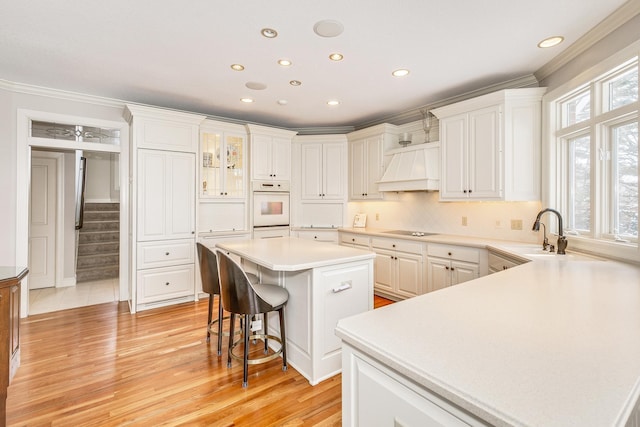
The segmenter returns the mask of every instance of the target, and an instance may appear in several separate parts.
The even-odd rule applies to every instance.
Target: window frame
[[[566,233],[570,248],[622,260],[640,263],[640,249],[637,237],[631,238],[624,237],[624,242],[616,238],[615,232],[610,232],[613,219],[613,188],[612,180],[615,167],[611,164],[613,160],[613,153],[611,149],[613,127],[639,120],[640,97],[634,102],[609,110],[609,102],[608,83],[634,68],[640,69],[640,40],[546,94],[543,99],[544,135],[548,136],[543,146],[543,205],[558,209],[564,217],[568,219],[570,198],[569,193],[569,140],[584,135],[589,135],[591,171],[590,180],[590,195],[591,199],[590,226],[589,233],[568,229]],[[566,126],[566,103],[582,95],[590,91],[590,105],[591,113],[589,119]],[[552,230],[557,230],[556,219],[550,217]]]

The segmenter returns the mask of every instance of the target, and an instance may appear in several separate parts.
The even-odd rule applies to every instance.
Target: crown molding
[[[400,125],[418,120],[422,120],[422,110],[426,109],[429,110],[468,99],[506,89],[522,88],[527,87],[539,87],[539,82],[533,74],[529,74],[521,77],[495,84],[447,98],[413,109],[373,120],[358,123],[355,129],[361,129],[382,123],[388,123]]]
[[[297,131],[299,135],[324,135],[345,134],[349,133],[355,130],[355,126],[336,126],[332,127],[312,127],[296,128],[292,128],[292,130]]]
[[[578,56],[586,51],[611,33],[619,28],[640,13],[640,0],[629,0],[572,44],[557,56],[533,73],[540,82],[573,60]]]

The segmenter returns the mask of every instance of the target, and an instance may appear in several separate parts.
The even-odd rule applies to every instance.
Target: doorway
[[[17,109],[17,139],[16,244],[16,265],[31,265],[30,246],[30,215],[23,214],[31,211],[32,151],[46,151],[58,153],[73,153],[77,150],[100,153],[113,153],[119,155],[119,161],[114,171],[118,182],[128,183],[129,179],[128,165],[129,161],[128,145],[129,131],[128,124],[124,121],[112,121],[29,110]],[[119,191],[120,225],[118,234],[119,250],[119,274],[115,284],[110,284],[117,289],[117,299],[123,301],[129,298],[129,248],[128,244],[129,224],[128,184]],[[76,138],[60,138],[58,134],[52,137],[35,135],[35,122],[75,125]],[[25,317],[30,313],[29,276],[23,282],[21,300],[21,317]],[[72,287],[77,291],[88,293],[79,286],[72,286],[60,279],[60,267],[54,274],[63,286],[44,289],[51,292],[61,289],[68,292]],[[118,141],[95,141],[94,135],[105,129],[111,131],[118,136]],[[63,221],[74,220],[75,214],[63,216]],[[56,250],[56,259],[62,251]],[[63,265],[58,259],[57,266]],[[56,236],[62,235],[59,229]],[[56,240],[56,247],[61,244]],[[111,137],[105,139],[116,139]],[[60,224],[60,219],[56,222]]]

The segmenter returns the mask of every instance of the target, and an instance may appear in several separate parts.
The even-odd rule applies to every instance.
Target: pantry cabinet
[[[425,248],[425,244],[401,239],[392,239],[371,237],[371,248],[376,254],[374,269],[375,282],[374,287],[376,294],[396,300],[413,297],[424,293],[423,286],[423,264]]]
[[[198,151],[199,125],[206,117],[197,115],[127,104],[124,114],[132,129],[131,160],[133,167],[131,187],[132,215],[136,220],[132,226],[131,255],[132,268],[130,279],[130,306],[132,311],[136,311],[193,300],[197,298],[194,291],[195,277],[196,189],[196,158]]]
[[[504,90],[439,108],[431,111],[440,119],[441,169],[440,199],[444,201],[463,200],[497,200],[524,201],[540,199],[541,132],[541,100],[546,88],[525,88]]]
[[[480,277],[481,273],[481,249],[450,245],[434,244],[429,244],[427,250],[427,275],[428,291],[430,292],[454,285]]]
[[[291,141],[296,132],[254,125],[246,125],[250,138],[251,164],[251,180],[272,181],[291,181]]]
[[[397,127],[387,124],[383,124],[351,133],[347,135],[349,142],[349,199],[356,200],[383,199],[383,195],[378,189],[378,183],[384,172],[384,152],[394,147],[397,142]]]

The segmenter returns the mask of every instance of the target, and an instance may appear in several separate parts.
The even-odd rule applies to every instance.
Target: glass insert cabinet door
[[[246,140],[244,135],[221,132],[206,131],[201,134],[201,172],[200,193],[202,197],[221,198],[243,198],[245,187],[245,161],[244,157]]]

